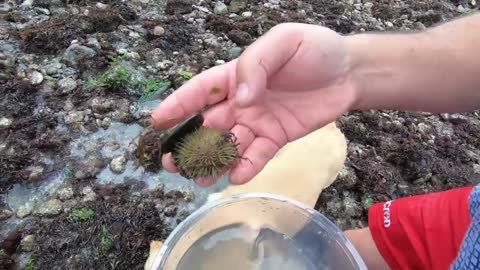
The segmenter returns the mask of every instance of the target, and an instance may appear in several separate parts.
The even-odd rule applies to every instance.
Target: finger
[[[179,172],[178,168],[175,166],[173,158],[171,153],[167,153],[162,156],[162,165],[165,170],[172,173],[176,173]]]
[[[272,141],[268,139],[260,137],[260,138],[257,137],[246,150],[239,164],[232,169],[230,175],[230,181],[234,184],[243,184],[249,181],[257,175],[273,157],[279,149],[278,145]]]
[[[213,107],[209,108],[208,110],[203,113],[204,119],[204,125],[213,128],[225,131],[229,130],[233,127],[235,123],[234,112],[229,100],[226,100]]]
[[[193,114],[197,113],[207,105],[215,104],[227,98],[230,88],[231,77],[234,76],[234,69],[236,60],[223,65],[213,67],[197,75],[170,95],[153,111],[151,119],[152,124],[155,128],[162,129],[167,129],[179,123]]]
[[[266,89],[268,78],[273,75],[293,57],[301,44],[303,39],[303,33],[299,31],[296,23],[286,23],[273,28],[247,48],[239,58],[236,68],[236,77],[237,81],[236,98],[237,106],[244,107],[251,105],[255,101],[259,99],[262,93]],[[272,51],[272,46],[276,47]]]
[[[243,155],[245,151],[255,139],[255,135],[251,129],[243,125],[237,124],[232,128],[231,132],[235,135],[238,145],[238,151],[239,155]]]
[[[194,181],[198,186],[206,188],[207,187],[209,187],[213,185],[218,181],[212,177],[201,177],[203,178],[198,178],[194,179]]]

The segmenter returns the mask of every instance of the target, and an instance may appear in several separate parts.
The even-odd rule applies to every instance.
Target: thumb
[[[235,95],[236,106],[245,107],[252,105],[254,101],[258,100],[268,86],[268,79],[282,68],[296,53],[303,40],[302,24],[296,23],[286,23],[275,26],[253,43],[242,53],[237,62],[236,71],[236,75],[237,89]]]

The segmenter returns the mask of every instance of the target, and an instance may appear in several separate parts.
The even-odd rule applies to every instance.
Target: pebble
[[[91,201],[95,201],[96,197],[96,193],[93,191],[92,187],[88,186],[87,186],[82,189],[82,193],[84,196],[83,201],[86,202]]]
[[[5,3],[1,3],[3,4],[0,4],[0,14],[5,14],[9,12],[10,12],[11,8],[9,4]]]
[[[246,8],[247,4],[247,0],[232,0],[230,3],[228,8],[231,13],[237,13],[241,11]]]
[[[34,85],[38,85],[42,83],[44,79],[43,75],[39,72],[37,71],[33,71],[30,77],[31,83]]]
[[[159,25],[155,26],[153,30],[153,34],[156,36],[160,36],[164,34],[165,33],[165,29],[161,26],[157,26]]]
[[[30,234],[23,237],[20,243],[21,249],[26,252],[31,252],[33,249],[34,239],[34,235]]]
[[[231,58],[234,59],[240,56],[242,49],[239,47],[234,47],[230,49],[229,52]]]
[[[216,60],[215,63],[215,65],[221,65],[225,64],[225,61],[223,60]]]
[[[358,217],[362,215],[362,209],[355,200],[348,196],[346,196],[343,201],[345,212],[348,216],[354,217]]]
[[[386,23],[385,21],[385,25],[390,28],[394,28],[392,27],[394,26],[392,22],[387,21]]]
[[[32,7],[33,1],[34,0],[25,0],[21,5],[22,7],[26,7],[27,8]]]
[[[72,198],[74,194],[73,189],[70,187],[65,187],[67,188],[63,188],[57,191],[57,195],[59,199],[63,201],[68,200]]]
[[[1,209],[0,212],[0,220],[5,220],[9,218],[13,215],[12,211],[11,211],[7,209]]]
[[[52,75],[57,73],[58,71],[62,66],[61,64],[57,62],[58,63],[49,63],[44,69],[46,74],[48,75]]]
[[[97,2],[96,5],[97,8],[101,9],[105,9],[109,6],[105,4],[100,2]]]
[[[418,30],[422,31],[427,29],[427,27],[421,22],[415,22],[415,26]]]
[[[5,117],[1,117],[3,118],[0,118],[0,127],[4,127],[2,128],[9,127],[12,123],[13,121],[10,119]]]
[[[111,122],[110,118],[106,117],[101,121],[101,124],[100,125],[104,128],[108,128],[111,124]]]
[[[58,87],[61,89],[62,93],[69,93],[76,89],[77,88],[77,84],[75,80],[69,77],[65,78],[64,78],[58,81]]]
[[[214,13],[218,15],[224,15],[228,13],[228,7],[222,2],[219,1],[215,3],[214,9]]]
[[[64,60],[65,60],[71,64],[76,64],[79,60],[89,58],[93,58],[96,54],[95,50],[91,48],[74,43],[67,48],[64,54]]]
[[[69,112],[64,118],[65,118],[65,122],[66,124],[70,124],[82,121],[85,115],[85,112],[83,111],[71,111],[73,112]]]
[[[26,203],[18,209],[16,214],[18,218],[23,218],[31,214],[34,208],[34,203],[30,202],[28,202]]]
[[[110,164],[110,167],[113,172],[119,174],[124,172],[126,163],[126,159],[124,155],[123,155],[113,158]]]
[[[46,202],[41,205],[34,211],[34,215],[40,216],[43,217],[53,217],[59,215],[62,211],[62,202],[57,199],[53,199]]]
[[[358,180],[354,170],[352,168],[345,166],[340,170],[338,177],[342,182],[342,183],[346,189],[348,189],[352,188],[356,185],[357,181]]]
[[[215,47],[219,47],[220,45],[217,39],[218,38],[212,37],[214,38],[208,38],[204,40],[205,43],[210,46]]]
[[[129,37],[134,38],[140,38],[141,37],[139,33],[132,31],[129,32]]]
[[[103,97],[96,97],[93,99],[92,100],[90,105],[93,111],[93,112],[100,113],[105,113],[112,110],[114,103],[113,99],[107,99]]]
[[[185,191],[184,193],[184,197],[186,202],[190,202],[194,201],[195,197],[195,193],[192,191]]]
[[[247,12],[243,12],[241,15],[244,17],[251,17],[252,16],[252,12],[250,11],[245,11]]]
[[[363,198],[362,199],[362,205],[365,210],[368,211],[375,202],[369,195],[367,195]]]
[[[31,182],[36,182],[40,180],[41,180],[42,174],[43,176],[44,168],[41,166],[34,166],[30,168],[29,167],[30,173],[28,179]]]

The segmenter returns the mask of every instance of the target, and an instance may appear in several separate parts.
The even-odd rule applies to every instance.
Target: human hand
[[[266,164],[282,146],[301,137],[335,120],[352,106],[356,99],[355,88],[349,76],[349,56],[344,37],[327,28],[313,25],[294,23],[284,23],[276,26],[248,47],[239,58],[220,66],[213,67],[197,75],[164,100],[152,113],[152,123],[155,128],[168,129],[179,123],[208,105],[214,105],[203,113],[205,120],[204,125],[234,133],[239,144],[239,153],[243,158],[230,171],[230,181],[235,184],[246,183],[262,170]],[[162,156],[162,164],[167,171],[177,172],[170,153]],[[217,179],[203,178],[194,180],[200,186],[211,186]]]

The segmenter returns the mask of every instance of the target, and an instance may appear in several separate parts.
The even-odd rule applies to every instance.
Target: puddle
[[[51,195],[60,187],[63,182],[65,178],[64,174],[61,172],[57,172],[52,175],[48,177],[41,181],[39,185],[35,186],[29,186],[20,184],[16,184],[10,189],[6,195],[6,202],[13,212],[17,211],[20,207],[24,205],[28,202],[32,202],[33,203],[43,201],[47,197]]]
[[[156,173],[146,172],[143,167],[137,167],[135,160],[128,160],[125,166],[124,172],[120,174],[113,173],[108,163],[96,177],[97,183],[102,184],[116,183],[117,184],[124,183],[128,180],[134,179],[145,183],[144,191],[152,190],[160,186],[167,192],[174,190],[183,191],[190,191],[194,193],[194,200],[186,205],[179,206],[180,210],[184,209],[190,212],[193,211],[204,204],[210,194],[217,192],[229,185],[229,181],[225,175],[217,184],[208,188],[203,188],[198,186],[193,182],[183,177],[178,174],[174,174],[163,171]],[[66,159],[87,160],[90,156],[92,152],[100,153],[106,160],[135,150],[135,141],[145,128],[137,124],[127,124],[114,122],[108,129],[100,129],[94,133],[79,137],[70,143],[70,156],[65,157]],[[59,187],[63,184],[66,177],[63,169],[53,173],[43,180],[38,185],[32,186],[17,184],[12,187],[4,197],[5,201],[9,207],[14,213],[22,206],[28,202],[32,202],[37,204],[44,201],[56,192]],[[16,217],[9,219],[8,227],[18,225],[20,221]],[[46,164],[50,164],[54,161],[46,156],[41,158]],[[156,106],[154,101],[144,106]]]

